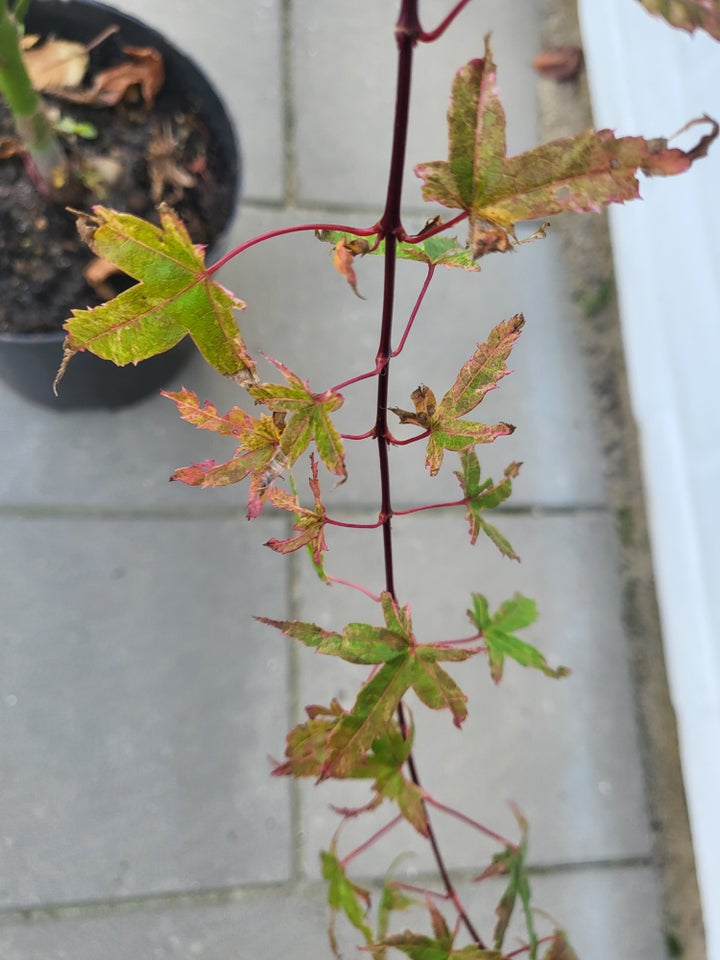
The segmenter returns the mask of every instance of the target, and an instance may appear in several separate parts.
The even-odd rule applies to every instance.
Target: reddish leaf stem
[[[403,510],[394,510],[395,515],[407,515],[426,510],[437,509],[441,509],[467,505],[468,501],[466,498],[455,501],[429,504],[410,508]]]
[[[385,519],[381,517],[375,523],[363,523],[345,522],[333,519],[326,515],[324,518],[324,522],[333,526],[355,529],[376,529],[381,526]]]
[[[369,590],[361,585],[351,581],[349,581],[327,574],[326,577],[327,581],[341,585],[350,587],[357,590],[375,602],[380,603],[380,596],[374,594]]]
[[[418,38],[418,41],[428,43],[437,40],[447,29],[458,15],[471,0],[460,0],[455,7],[445,18],[435,30],[428,32],[422,31]]]
[[[399,814],[385,825],[381,828],[363,843],[348,854],[340,861],[340,865],[345,869],[350,862],[357,856],[369,848],[384,835],[400,823],[403,819],[402,814]]]
[[[410,892],[432,897],[443,900],[447,900],[450,899],[447,892],[441,892],[433,891],[427,888],[417,886],[402,881],[392,880],[389,884],[394,888],[401,889]]]
[[[255,245],[280,236],[298,232],[321,230],[334,231],[340,231],[352,233],[358,236],[371,236],[378,232],[378,225],[368,229],[361,229],[342,225],[323,223],[313,223],[281,228],[264,233],[244,242],[230,251],[205,269],[204,276],[209,277],[231,260],[246,250]]]
[[[447,647],[457,646],[477,641],[483,637],[482,632],[478,632],[471,637],[436,642],[433,646],[442,648]],[[482,652],[486,648],[478,648],[478,652]]]
[[[407,324],[400,341],[398,345],[392,353],[391,357],[397,357],[401,352],[404,346],[431,281],[435,270],[435,265],[431,263],[428,266],[428,271],[422,288],[414,306]]]
[[[437,809],[476,829],[505,847],[515,851],[519,849],[517,844],[511,841],[477,821],[462,813],[441,803],[425,793],[425,802]]]
[[[340,434],[341,438],[347,440],[363,440],[375,437],[374,428],[372,429],[363,434],[357,435],[344,434]]]
[[[329,393],[335,393],[353,384],[376,376],[380,373],[382,368],[376,363],[376,367],[372,370],[357,376],[350,378],[335,385],[329,388]]]
[[[448,221],[440,224],[432,228],[421,231],[419,234],[410,236],[403,233],[399,238],[404,242],[412,244],[416,244],[443,232],[468,218],[469,214],[468,211],[464,211]]]
[[[521,955],[521,954],[529,952],[531,948],[531,944],[527,944],[519,948],[504,955],[505,960]],[[547,943],[551,943],[554,939],[554,935],[548,935],[537,940],[536,946],[540,946]]]
[[[429,430],[409,438],[401,440],[394,437],[388,429],[386,434],[386,438],[389,443],[396,446],[400,446],[410,444],[426,438],[430,434]]]

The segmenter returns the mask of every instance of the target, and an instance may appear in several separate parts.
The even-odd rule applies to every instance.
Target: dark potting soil
[[[57,108],[62,116],[92,124],[98,135],[93,141],[75,136],[62,140],[70,156],[84,163],[101,158],[100,170],[110,167],[118,180],[95,195],[88,190],[71,204],[86,212],[96,203],[157,222],[148,161],[151,143],[159,137],[175,142],[168,183],[164,183],[161,199],[172,206],[184,222],[194,243],[205,243],[216,238],[227,221],[227,212],[235,202],[234,183],[222,179],[222,164],[203,124],[163,91],[162,102],[149,112],[142,103],[100,108],[48,99],[49,106]],[[109,278],[97,291],[84,280],[83,272],[94,256],[76,233],[75,216],[59,204],[51,204],[36,191],[20,156],[0,160],[0,332],[24,332],[59,330],[73,308],[94,307],[134,282],[119,274]],[[13,136],[12,119],[0,100],[0,140]],[[195,185],[180,188],[171,173],[174,166],[189,173]]]

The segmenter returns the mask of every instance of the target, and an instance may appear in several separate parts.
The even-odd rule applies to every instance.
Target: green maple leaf
[[[496,484],[490,478],[481,483],[481,471],[478,457],[472,449],[460,453],[461,470],[455,472],[467,501],[467,512],[465,516],[469,523],[471,544],[475,544],[481,531],[485,533],[505,556],[516,560],[520,559],[507,539],[492,525],[485,520],[483,514],[485,510],[494,508],[510,497],[512,490],[512,480],[518,475],[521,463],[513,462],[505,468],[503,480]]]
[[[113,299],[93,309],[72,311],[73,316],[66,321],[65,355],[58,380],[73,354],[87,350],[120,366],[138,362],[168,350],[189,334],[209,364],[226,376],[242,384],[256,380],[255,365],[247,353],[233,314],[234,309],[244,309],[245,304],[206,275],[202,247],[194,246],[183,224],[168,207],[160,207],[160,228],[133,216],[95,205],[92,215],[79,214],[78,229],[93,251],[139,282]]]
[[[478,651],[430,644],[416,644],[408,607],[400,607],[388,592],[380,596],[386,626],[376,627],[361,623],[349,623],[340,633],[327,631],[314,624],[302,621],[279,621],[261,617],[257,619],[280,630],[286,635],[321,653],[339,657],[351,663],[381,665],[360,690],[353,707],[334,724],[327,741],[327,754],[322,777],[348,777],[376,740],[384,736],[401,699],[410,688],[430,709],[449,709],[458,728],[467,716],[467,698],[454,681],[439,665],[440,661],[464,661]]]
[[[494,855],[491,865],[477,878],[478,882],[491,876],[508,875],[508,883],[496,909],[497,920],[494,932],[494,945],[497,950],[502,948],[505,937],[517,900],[521,900],[530,947],[529,954],[530,960],[536,960],[538,942],[531,905],[531,895],[526,863],[527,855],[527,821],[517,808],[513,808],[522,832],[521,842],[518,846],[508,847],[501,853]]]
[[[524,325],[524,317],[520,314],[495,326],[485,342],[479,343],[473,355],[462,367],[453,385],[437,405],[432,391],[422,384],[411,396],[416,411],[407,411],[396,407],[390,408],[400,419],[401,423],[411,423],[429,431],[425,462],[433,476],[438,473],[446,450],[461,452],[482,443],[492,442],[500,436],[510,435],[516,428],[506,423],[487,425],[463,419],[463,415],[473,410],[509,371],[505,363]]]
[[[415,261],[436,266],[440,265],[450,268],[456,267],[471,271],[479,271],[479,267],[472,257],[471,251],[456,239],[437,234],[414,243],[403,241],[396,245],[396,258]],[[349,245],[350,250],[357,250],[354,257],[367,255],[384,256],[386,245],[383,239],[375,246],[376,236],[364,237],[344,231],[317,231],[316,236],[321,240],[335,245],[342,241]]]
[[[266,383],[249,386],[247,391],[254,399],[275,413],[287,415],[288,419],[282,434],[281,448],[289,464],[295,463],[313,439],[320,458],[327,468],[344,480],[347,475],[342,441],[329,415],[343,405],[343,395],[329,391],[314,395],[309,389],[308,384],[277,360],[267,357],[287,380],[287,385]]]
[[[643,6],[652,14],[662,17],[673,26],[692,32],[699,28],[704,30],[716,39],[720,41],[720,0],[640,0]]]
[[[331,918],[328,933],[331,946],[335,955],[340,956],[334,931],[337,914],[342,911],[352,925],[361,932],[369,945],[373,939],[373,933],[365,918],[370,904],[370,891],[349,880],[342,865],[337,856],[334,840],[330,851],[321,851],[322,874],[328,885],[327,901],[331,911]]]
[[[476,627],[482,636],[488,655],[492,679],[497,685],[502,677],[505,658],[510,657],[521,665],[537,669],[549,677],[560,678],[569,675],[568,668],[561,666],[555,669],[551,668],[542,654],[532,645],[514,636],[514,631],[527,627],[537,619],[537,610],[535,602],[519,594],[502,604],[494,615],[490,615],[487,598],[479,594],[472,594],[473,608],[467,611],[469,619]]]
[[[374,960],[385,960],[387,950],[382,944],[383,939],[388,936],[390,916],[393,911],[404,910],[412,906],[417,902],[405,894],[390,880],[386,879],[383,885],[383,889],[378,908],[377,933],[376,941],[370,948]]]
[[[503,960],[501,951],[493,949],[485,949],[472,945],[458,948],[437,939],[406,930],[405,932],[387,937],[374,946],[392,947],[402,952],[412,960]]]
[[[311,453],[311,475],[309,482],[314,499],[314,510],[300,506],[296,495],[276,487],[269,488],[266,497],[276,508],[293,512],[296,518],[293,529],[298,535],[282,540],[271,538],[265,545],[278,552],[286,554],[307,546],[316,569],[322,580],[326,578],[323,566],[322,553],[328,550],[324,535],[324,529],[326,522],[326,511],[321,499],[317,462]]]
[[[506,118],[496,87],[496,70],[487,36],[484,58],[471,61],[455,75],[448,118],[449,138],[449,160],[419,164],[414,171],[423,182],[423,199],[469,212],[469,244],[476,258],[492,251],[504,252],[510,248],[515,224],[567,211],[596,212],[605,205],[639,197],[636,173],[639,167],[645,174],[668,175],[685,172],[697,158],[704,156],[719,130],[716,122],[702,117],[713,128],[690,152],[668,148],[665,141],[630,137],[616,138],[611,130],[592,131],[550,142],[514,157],[506,157]]]
[[[282,430],[276,418],[266,415],[255,417],[238,408],[233,408],[225,414],[220,414],[209,400],[202,405],[194,392],[184,389],[173,393],[162,390],[162,394],[175,402],[182,419],[200,428],[231,437],[237,441],[238,445],[233,459],[221,464],[208,460],[177,469],[169,479],[191,486],[217,487],[236,483],[250,476],[248,503],[248,517],[253,518],[259,514],[272,482],[287,464],[281,449]]]

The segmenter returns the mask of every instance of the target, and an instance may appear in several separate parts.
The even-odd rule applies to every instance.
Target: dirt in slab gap
[[[4,103],[0,100],[0,332],[50,331],[59,329],[72,308],[97,306],[132,283],[120,274],[109,274],[79,239],[73,214],[66,209],[64,203],[87,212],[96,203],[157,222],[156,205],[163,200],[179,213],[195,244],[216,239],[234,202],[234,184],[223,177],[222,159],[202,122],[163,83],[162,62],[151,48],[125,47],[112,36],[99,44],[102,56],[91,50],[85,67],[67,95],[52,95],[47,91],[64,85],[68,78],[44,74],[33,82],[44,87],[46,109],[56,125],[71,132],[59,136],[82,185],[58,203],[51,203],[37,191],[16,142],[12,119]],[[66,50],[59,59],[68,61]]]

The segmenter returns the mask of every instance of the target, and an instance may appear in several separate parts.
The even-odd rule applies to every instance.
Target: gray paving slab
[[[184,903],[116,909],[104,915],[71,917],[0,925],[0,954],[7,960],[163,960],[198,958],[205,960],[263,960],[291,956],[299,960],[314,960],[331,956],[326,934],[327,920],[321,888],[300,892],[262,891],[210,905]],[[610,955],[642,960],[658,960],[664,953],[653,872],[646,867],[565,871],[531,878],[535,903],[561,922],[582,960],[605,960]],[[491,881],[460,890],[473,917],[489,917],[501,891],[499,883]],[[392,930],[399,933],[407,925],[429,934],[427,918],[415,910],[397,914]],[[339,921],[338,934],[346,956],[353,956],[358,939]],[[514,918],[506,943],[513,944],[523,931]],[[537,925],[544,933],[548,921],[538,916]],[[483,926],[482,934],[489,938],[491,931]]]
[[[247,495],[236,488],[212,491],[210,496],[180,483],[167,483],[174,468],[213,457],[221,461],[231,457],[235,448],[225,439],[196,429],[180,420],[174,404],[159,393],[133,406],[111,411],[95,410],[60,413],[49,408],[32,405],[0,384],[0,439],[5,451],[0,478],[0,504],[6,506],[79,507],[89,509],[145,509],[158,506],[170,510],[219,507],[244,511]],[[203,398],[222,397],[229,408],[243,392],[232,386],[197,357],[167,385],[168,390],[179,389],[184,385],[194,388]]]
[[[284,104],[282,88],[282,0],[236,0],[231,4],[214,4],[211,16],[191,0],[122,0],[115,5],[162,31],[176,45],[195,60],[215,86],[235,124],[243,162],[242,195],[258,200],[280,201],[284,192]]]
[[[240,521],[209,521],[25,519],[6,517],[0,521],[4,551],[0,632],[2,737],[0,741],[1,905],[21,906],[93,900],[287,879],[290,871],[290,815],[287,783],[269,779],[268,754],[276,752],[286,729],[287,651],[282,640],[258,629],[251,619],[253,613],[283,609],[287,570],[270,551],[258,551],[247,561],[248,547]],[[260,520],[266,539],[278,527]]]
[[[466,612],[472,591],[488,596],[492,610],[517,591],[536,600],[542,617],[526,633],[553,665],[568,665],[574,674],[559,682],[508,663],[501,685],[493,686],[484,656],[450,670],[470,697],[470,714],[460,734],[446,713],[429,711],[410,696],[417,731],[417,755],[423,783],[432,795],[513,839],[518,836],[509,801],[517,802],[531,822],[531,859],[538,865],[648,856],[650,847],[641,760],[634,725],[634,709],[621,616],[621,596],[612,523],[603,515],[497,517],[497,524],[524,559],[520,566],[501,557],[489,542],[470,547],[462,516],[425,514],[395,519],[397,592],[402,603],[409,602],[420,643],[470,635]],[[353,620],[381,623],[375,603],[344,587],[326,588],[305,568],[297,583],[298,617],[334,630]],[[310,876],[317,874],[316,850],[330,839],[339,821],[328,805],[361,806],[369,797],[364,784],[329,782],[316,791],[307,782],[303,784],[304,865]],[[363,668],[300,648],[300,703],[327,703],[335,695],[348,707],[364,677]],[[375,593],[382,589],[381,538],[373,531],[348,537],[345,531],[333,531],[326,569],[335,576],[363,584]],[[490,856],[494,844],[444,815],[438,815],[438,830],[452,867],[474,869]],[[399,870],[431,869],[430,851],[404,823],[363,858],[368,873],[383,873],[399,846],[419,851],[417,857]],[[342,833],[343,850],[349,851],[395,815],[389,807],[347,824]]]
[[[322,0],[303,0],[293,17],[293,92],[295,115],[295,147],[299,202],[340,205],[377,205],[384,198],[391,137],[396,65],[394,27],[396,12],[394,3],[328,7]],[[447,158],[447,110],[452,80],[457,69],[468,60],[484,55],[483,36],[493,30],[493,44],[508,121],[508,147],[511,155],[534,146],[537,141],[536,79],[530,64],[539,50],[541,9],[531,0],[509,4],[496,0],[466,8],[460,25],[431,46],[421,46],[417,53],[407,155],[405,201],[415,207],[422,206],[419,183],[411,171],[416,163]],[[431,29],[448,13],[448,5],[440,0],[431,0],[422,6],[423,22]]]

